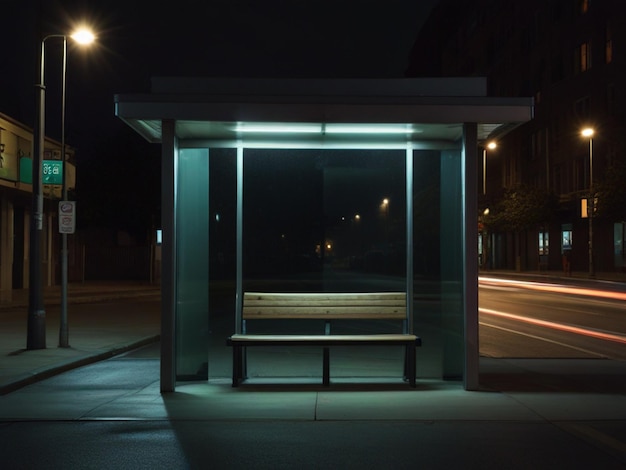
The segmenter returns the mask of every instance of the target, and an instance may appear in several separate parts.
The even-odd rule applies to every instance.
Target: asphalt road
[[[623,293],[600,291],[570,286],[553,286],[499,280],[495,282],[481,282],[479,295],[480,317],[480,351],[482,355],[493,357],[594,358],[626,359],[626,340],[625,303]]]
[[[77,422],[13,423],[0,429],[0,448],[3,462],[11,462],[10,469],[15,470],[45,468],[50,470],[63,469],[300,469],[454,469],[519,469],[590,468],[614,469],[623,468],[615,459],[596,455],[586,445],[575,447],[573,438],[557,429],[537,423],[516,424],[512,434],[510,423],[489,422],[464,424],[440,422],[229,422],[213,423],[202,421],[169,422],[165,421],[92,421]],[[561,455],[536,446],[536,442],[550,442],[553,447],[568,449]]]

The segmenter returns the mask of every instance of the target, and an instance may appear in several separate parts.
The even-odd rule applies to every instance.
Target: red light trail
[[[511,285],[520,288],[557,293],[563,293],[596,297],[618,300],[622,300],[626,301],[626,292],[615,292],[609,291],[556,284],[542,283],[538,283],[523,281],[508,280],[492,278],[479,277],[479,283],[485,285]]]
[[[595,330],[587,329],[575,326],[531,318],[499,311],[489,309],[479,308],[479,312],[484,314],[506,318],[557,330],[564,331],[576,334],[592,337],[599,339],[617,342],[622,344],[626,344],[626,336],[603,332]]]

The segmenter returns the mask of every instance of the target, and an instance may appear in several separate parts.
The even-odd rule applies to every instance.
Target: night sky
[[[158,2],[143,0],[1,0],[5,20],[0,32],[4,46],[2,70],[0,77],[0,111],[28,125],[33,126],[38,39],[42,31],[46,34],[62,34],[70,31],[75,23],[91,24],[98,37],[96,45],[84,51],[68,43],[66,138],[67,144],[77,148],[79,191],[111,191],[112,186],[131,186],[143,177],[140,169],[146,167],[139,157],[135,166],[129,161],[142,152],[139,138],[114,116],[113,97],[115,93],[150,92],[150,77],[155,76],[284,77],[295,78],[358,78],[403,77],[411,47],[420,27],[436,0],[332,0],[277,0],[273,1],[231,0]],[[47,101],[46,134],[60,140],[60,106],[61,40],[49,40],[46,49],[46,73]]]

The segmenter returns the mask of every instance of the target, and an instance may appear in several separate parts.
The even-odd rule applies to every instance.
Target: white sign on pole
[[[76,201],[59,201],[59,207],[58,211],[59,215],[59,233],[66,234],[72,234],[75,232],[76,210]]]

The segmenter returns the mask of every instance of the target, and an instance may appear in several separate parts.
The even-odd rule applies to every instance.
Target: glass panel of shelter
[[[413,150],[408,153],[412,159],[412,212],[414,231],[410,263],[407,262],[406,150],[243,149],[243,236],[242,289],[268,291],[343,292],[407,291],[407,274],[414,292],[412,330],[427,340],[419,352],[426,360],[418,361],[419,374],[423,376],[454,375],[462,365],[463,311],[462,293],[463,265],[461,150]],[[209,244],[210,286],[209,304],[234,312],[235,292],[212,294],[221,280],[235,276],[235,239],[236,149],[210,149],[209,220],[211,240]],[[287,332],[320,333],[319,323],[298,321],[291,324],[263,321],[249,332]],[[224,338],[233,332],[234,319],[226,321],[221,316],[210,320],[210,344],[223,349]],[[259,355],[271,355],[255,362],[253,355],[248,362],[249,374],[266,374],[264,367],[273,367],[281,354],[259,348]],[[371,331],[372,325],[362,321],[333,324],[333,332],[356,333]],[[392,348],[391,357],[384,353],[380,358],[381,366],[368,370],[365,374],[383,375],[389,360],[396,362],[399,348]],[[221,355],[209,357],[211,376],[228,376],[229,367],[218,360]],[[321,351],[305,353],[310,360],[311,368],[319,369]],[[342,365],[343,352],[332,358]],[[294,364],[294,373],[302,374],[303,368]],[[355,348],[347,348],[344,354],[352,354]]]
[[[406,292],[406,199],[405,150],[244,149],[243,272],[243,292]],[[297,348],[298,356],[306,365],[292,363],[282,350],[248,350],[248,373],[252,376],[266,374],[268,365],[286,375],[316,375],[321,363],[321,348]],[[332,368],[348,375],[397,375],[397,368],[388,364],[402,365],[403,351],[399,348],[377,351],[378,367],[372,367],[371,352],[368,361],[351,361],[355,348],[338,348],[332,355]],[[324,320],[265,320],[247,322],[248,333],[324,334]],[[332,320],[332,334],[404,331],[404,323],[397,321],[383,326],[387,330],[381,331],[380,321],[356,320]]]

